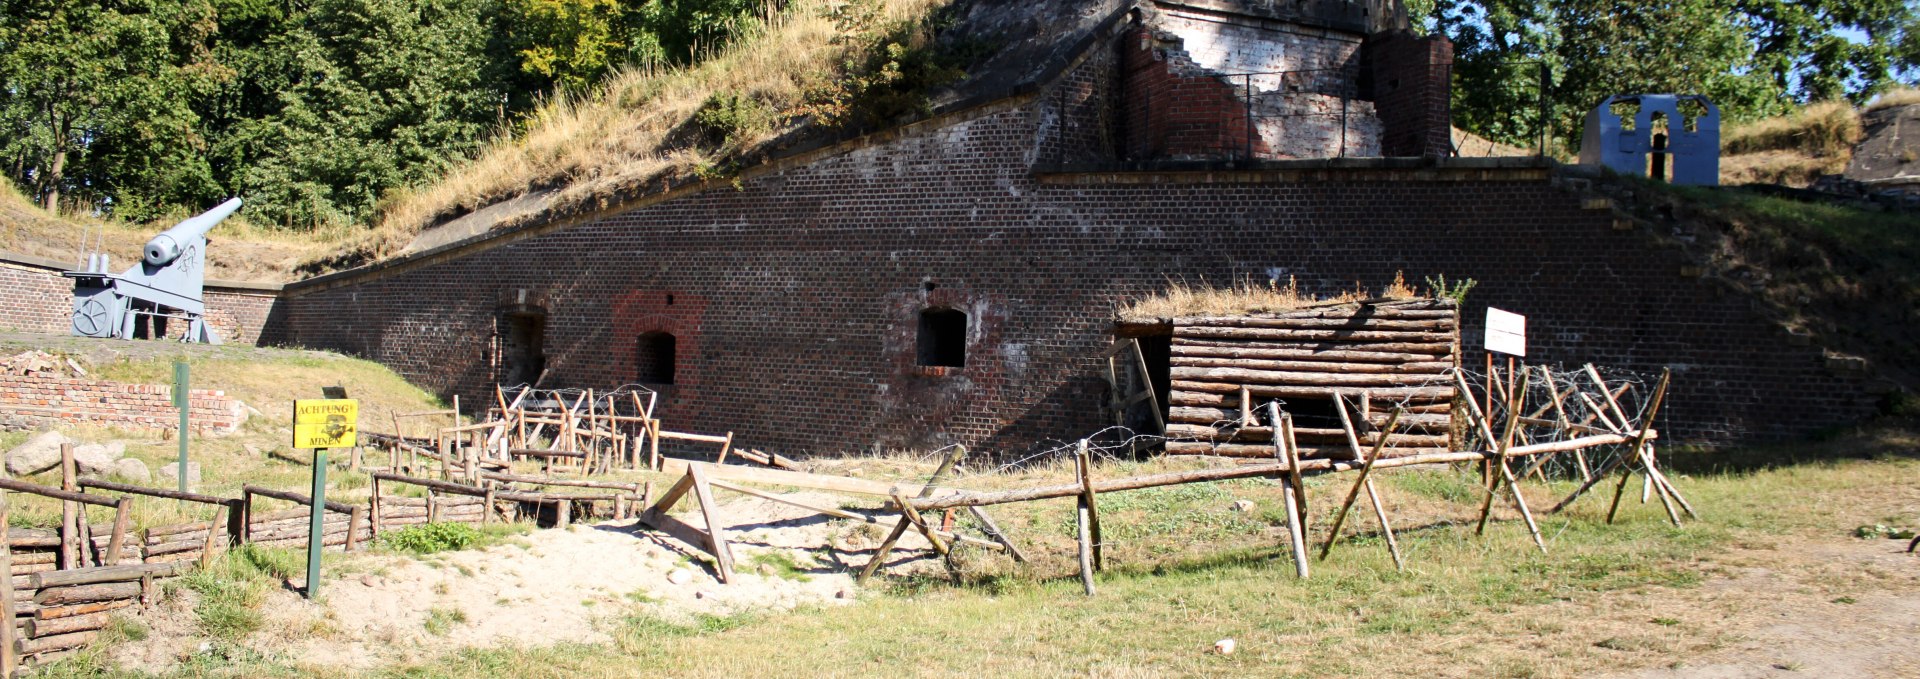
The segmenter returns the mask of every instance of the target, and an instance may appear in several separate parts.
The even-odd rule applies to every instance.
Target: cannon
[[[220,340],[206,324],[203,291],[207,241],[206,233],[241,207],[241,200],[235,197],[202,214],[186,219],[146,243],[141,261],[121,274],[110,273],[108,256],[101,252],[89,255],[83,270],[63,272],[64,276],[74,279],[72,334],[78,336],[127,339],[165,336],[169,322],[183,322],[187,325],[182,341],[221,344]]]

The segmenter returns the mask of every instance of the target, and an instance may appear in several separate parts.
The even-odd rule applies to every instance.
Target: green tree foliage
[[[1903,0],[1436,0],[1423,21],[1455,40],[1456,125],[1503,141],[1532,146],[1541,134],[1541,101],[1546,101],[1549,135],[1563,150],[1576,145],[1581,119],[1588,110],[1609,94],[1652,92],[1701,93],[1713,98],[1730,120],[1776,115],[1799,103],[1844,97],[1860,103],[1886,87],[1899,69],[1920,66],[1920,37],[1915,37],[1916,11]]]
[[[645,0],[631,5],[625,16],[629,60],[636,63],[687,64],[759,26],[762,13],[776,11],[779,4],[758,0]]]
[[[619,65],[638,62],[682,63],[755,27],[767,6],[755,0],[0,0],[0,170],[42,202],[138,220],[197,211],[231,194],[246,198],[245,215],[258,222],[301,228],[365,222],[388,191],[432,180],[495,132],[514,124],[556,88],[585,89]]]
[[[546,84],[578,89],[595,82],[623,58],[625,9],[619,0],[506,0],[504,26],[521,71]]]
[[[196,202],[219,192],[202,154],[206,141],[196,132],[197,118],[184,96],[221,80],[229,75],[208,60],[203,41],[213,28],[211,7],[199,0],[102,2],[67,0],[0,0],[0,121],[0,147],[10,176],[46,205],[78,203],[138,220],[179,202]]]
[[[255,65],[272,71],[258,74],[271,90],[234,96],[262,96],[260,114],[237,122],[223,141],[223,151],[233,162],[229,187],[255,204],[248,214],[267,223],[306,227],[365,221],[386,191],[430,178],[481,143],[500,118],[503,98],[488,51],[492,26],[486,0],[318,0],[285,31],[264,39]]]

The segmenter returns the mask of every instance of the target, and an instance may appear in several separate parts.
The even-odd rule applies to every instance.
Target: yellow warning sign
[[[292,448],[344,448],[357,446],[357,425],[358,401],[353,399],[312,399],[294,401],[294,422]]]

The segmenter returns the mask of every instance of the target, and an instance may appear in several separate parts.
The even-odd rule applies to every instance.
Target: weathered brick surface
[[[59,269],[37,263],[0,259],[0,329],[66,334],[71,331],[72,280],[62,276]],[[259,343],[261,329],[267,327],[278,300],[278,290],[208,284],[204,292],[209,324],[225,342],[250,345]],[[168,335],[176,338],[186,330],[184,324],[169,324]]]
[[[1609,212],[1587,210],[1539,169],[1462,173],[1354,171],[1037,175],[1029,164],[1062,139],[1096,139],[1097,120],[1062,121],[1098,100],[1100,78],[1078,74],[1028,100],[786,169],[466,255],[375,271],[290,291],[285,332],[292,342],[364,354],[435,390],[490,399],[499,300],[527,288],[545,299],[548,386],[607,387],[635,380],[637,336],[658,329],[676,334],[679,368],[663,412],[673,430],[738,433],[745,444],[796,453],[965,442],[989,451],[1014,452],[1090,434],[1103,426],[1103,351],[1111,342],[1113,308],[1174,281],[1297,278],[1309,291],[1328,292],[1437,274],[1479,280],[1463,314],[1465,347],[1478,347],[1485,305],[1529,314],[1533,360],[1573,366],[1586,362],[1648,374],[1670,365],[1677,371],[1667,435],[1685,441],[1780,437],[1856,417],[1869,408],[1857,378],[1829,375],[1816,348],[1790,346],[1787,334],[1751,309],[1748,298],[1679,274],[1684,257],[1636,233],[1613,230]],[[915,366],[916,314],[932,305],[965,310],[970,318],[965,368],[944,372]]]
[[[4,260],[0,260],[0,328],[44,332],[66,332],[70,330],[72,288],[71,281],[46,268]]]
[[[0,375],[0,428],[21,429],[50,424],[67,425],[84,424],[170,431],[178,428],[178,409],[172,404],[172,387],[164,385],[137,385],[95,380],[59,378],[40,375]],[[194,432],[202,434],[222,434],[234,432],[244,420],[246,413],[239,401],[225,395],[223,391],[194,389],[189,392],[189,419]]]

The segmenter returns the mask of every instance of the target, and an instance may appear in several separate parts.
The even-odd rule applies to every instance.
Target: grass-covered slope
[[[79,268],[89,253],[106,252],[115,271],[135,265],[147,240],[173,225],[173,221],[141,225],[69,215],[55,215],[30,202],[8,182],[0,181],[0,250],[54,260]],[[341,233],[300,233],[262,229],[231,218],[210,232],[208,275],[210,279],[249,282],[283,282],[291,279],[296,263],[325,252]]]

